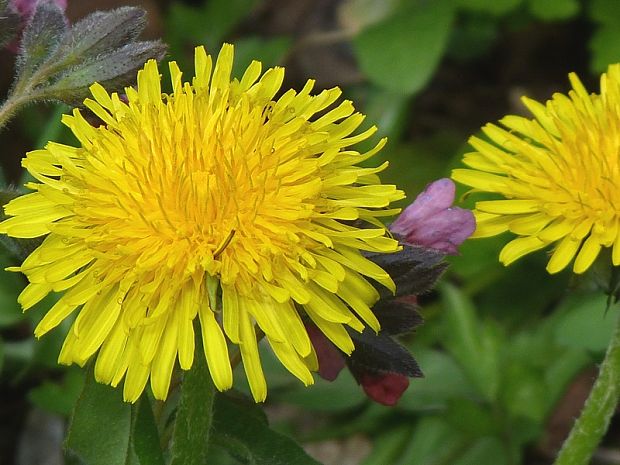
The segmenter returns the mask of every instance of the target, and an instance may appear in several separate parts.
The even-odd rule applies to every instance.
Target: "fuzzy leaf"
[[[406,348],[388,336],[382,333],[376,334],[371,330],[365,329],[361,334],[354,331],[349,331],[350,335],[354,342],[356,348],[351,357],[347,359],[347,364],[356,378],[364,372],[377,373],[398,373],[410,377],[422,377],[423,374],[417,362]]]
[[[397,299],[380,299],[373,307],[373,311],[381,324],[381,330],[390,335],[404,334],[410,332],[416,327],[424,323],[424,321],[418,310],[417,306],[408,302]]]
[[[130,43],[116,50],[93,57],[65,71],[56,79],[54,83],[44,90],[46,97],[68,102],[80,102],[89,95],[89,86],[96,81],[109,88],[120,88],[131,83],[135,76],[138,69],[149,59],[161,59],[165,52],[165,45],[159,41],[144,41]]]
[[[56,3],[49,1],[42,1],[37,4],[34,12],[24,31],[21,41],[20,52],[17,62],[17,71],[18,79],[27,79],[54,53],[65,36],[67,29],[67,20],[62,9]]]
[[[139,36],[146,24],[146,12],[142,8],[132,7],[123,7],[108,11],[98,11],[93,13],[76,23],[59,49],[59,55],[67,57],[71,62],[80,61],[86,57],[94,57],[98,54],[108,52],[132,42]]]
[[[419,295],[430,291],[448,265],[442,261],[445,256],[442,252],[422,247],[401,243],[403,250],[393,254],[365,253],[366,257],[384,269],[393,279],[397,287],[396,296]],[[392,297],[389,291],[382,287],[377,287],[382,299]]]

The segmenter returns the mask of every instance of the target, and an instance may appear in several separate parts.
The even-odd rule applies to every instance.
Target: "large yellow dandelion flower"
[[[464,163],[473,169],[455,169],[452,175],[454,179],[477,190],[501,194],[505,199],[476,202],[477,229],[473,237],[486,237],[509,231],[519,236],[507,244],[500,253],[500,261],[507,265],[528,253],[554,245],[547,267],[549,273],[561,272],[574,258],[573,272],[582,273],[588,269],[604,247],[613,247],[612,260],[614,265],[620,265],[620,65],[613,65],[601,77],[601,94],[589,94],[575,74],[568,75],[573,88],[567,95],[555,94],[545,105],[524,97],[524,103],[535,117],[530,119],[518,116],[507,116],[500,120],[505,129],[489,123],[482,130],[491,142],[472,136],[470,143],[476,151],[464,155]]]
[[[166,399],[176,359],[183,370],[191,368],[195,355],[194,320],[198,317],[206,361],[217,389],[226,390],[233,382],[228,346],[238,346],[253,396],[262,402],[267,390],[257,347],[257,326],[282,364],[306,385],[313,383],[312,371],[317,369],[316,357],[302,320],[308,318],[341,350],[349,355],[355,348],[345,326],[360,332],[366,325],[378,331],[380,325],[370,309],[379,296],[367,277],[393,289],[393,282],[385,271],[362,256],[360,250],[394,252],[399,244],[388,236],[378,217],[395,213],[385,207],[404,195],[392,185],[381,185],[377,175],[387,164],[374,168],[356,166],[382,148],[384,141],[364,155],[348,147],[371,136],[375,128],[353,135],[364,118],[347,100],[335,106],[341,92],[336,87],[311,96],[312,80],[299,93],[289,90],[277,98],[285,71],[279,67],[261,73],[261,64],[253,61],[240,80],[230,78],[234,47],[224,45],[214,65],[201,46],[195,51],[195,78],[185,83],[175,62],[169,64],[173,93],[162,94],[157,63],[150,60],[138,74],[138,89],[126,88],[128,104],[95,83],[85,104],[105,123],[97,128],[89,124],[78,109],[62,119],[82,144],[78,148],[51,142],[44,149],[28,153],[22,164],[39,181],[26,186],[35,191],[10,202],[4,209],[11,217],[0,224],[0,232],[25,239],[46,235],[42,244],[14,271],[23,272],[30,282],[18,299],[26,310],[51,292],[63,293],[34,331],[40,337],[76,311],[77,315],[59,356],[59,362],[83,364],[96,353],[96,380],[116,386],[124,377],[124,399],[135,402],[149,379],[155,398]],[[360,230],[353,222],[358,219],[372,226]]]

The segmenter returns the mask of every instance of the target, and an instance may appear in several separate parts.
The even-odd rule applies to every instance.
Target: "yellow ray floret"
[[[379,324],[371,309],[379,295],[368,278],[393,290],[393,283],[387,273],[361,255],[360,251],[395,252],[399,244],[388,236],[378,218],[396,212],[388,206],[404,194],[393,186],[380,184],[377,173],[384,169],[357,166],[384,146],[385,140],[366,154],[351,149],[352,145],[369,137],[375,130],[355,133],[363,119],[348,101],[335,105],[341,93],[337,87],[312,96],[313,80],[299,92],[290,90],[278,96],[285,72],[277,67],[261,73],[261,63],[253,62],[240,79],[231,79],[233,46],[224,45],[215,63],[201,46],[195,50],[195,76],[187,83],[175,62],[169,65],[173,92],[163,95],[157,63],[150,60],[138,74],[136,88],[126,88],[126,101],[95,83],[85,105],[104,122],[98,128],[88,123],[78,109],[62,119],[81,143],[77,148],[55,143],[29,153],[22,163],[37,181],[26,185],[34,192],[12,201],[4,209],[9,218],[0,224],[0,232],[22,238],[46,236],[42,244],[14,271],[24,272],[30,282],[18,299],[26,310],[54,291],[62,294],[34,331],[38,338],[75,313],[76,317],[59,356],[59,362],[83,364],[96,355],[95,375],[98,381],[117,386],[124,378],[124,398],[135,402],[149,381],[156,399],[166,399],[175,365],[190,370],[195,357],[205,356],[215,385],[221,390],[231,388],[233,377],[228,351],[239,351],[255,400],[264,401],[267,390],[259,356],[257,336],[264,334],[275,355],[289,371],[307,385],[312,383],[317,361],[304,322],[314,322],[346,354],[355,349],[345,325],[359,332],[366,326],[378,331]],[[194,337],[202,337],[204,353],[194,353]],[[368,225],[361,230],[356,220]]]
[[[559,272],[572,262],[574,273],[582,273],[590,267],[603,248],[612,248],[612,265],[620,266],[620,64],[614,64],[601,77],[600,94],[589,94],[575,74],[568,75],[573,89],[566,95],[556,94],[545,105],[527,98],[522,101],[534,116],[533,120],[518,116],[507,116],[500,121],[503,128],[489,123],[482,130],[487,140],[473,136],[469,142],[476,151],[465,155],[463,161],[470,169],[455,169],[452,178],[479,191],[499,194],[503,198],[477,202],[475,213],[477,221],[476,237],[486,237],[509,231],[519,236],[506,245],[500,254],[500,260],[506,265],[535,250],[552,247],[547,269],[551,273]]]

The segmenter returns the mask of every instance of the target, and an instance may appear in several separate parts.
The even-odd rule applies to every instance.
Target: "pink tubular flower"
[[[438,250],[447,254],[457,254],[457,247],[474,232],[476,226],[474,217],[471,211],[453,206],[455,192],[455,185],[453,181],[447,178],[442,178],[428,185],[424,191],[418,195],[414,202],[406,208],[390,227],[391,232],[404,236],[404,242],[414,245],[418,245]]]
[[[361,377],[360,382],[364,391],[369,398],[383,405],[390,406],[394,406],[400,398],[409,385],[409,381],[407,377],[401,374],[395,373],[381,373],[377,374],[363,373]]]

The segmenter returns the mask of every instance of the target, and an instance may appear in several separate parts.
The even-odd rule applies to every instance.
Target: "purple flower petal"
[[[456,254],[458,246],[474,232],[476,226],[474,217],[471,211],[451,206],[454,200],[455,190],[455,185],[449,178],[443,178],[432,183],[419,195],[412,204],[408,206],[390,227],[391,232],[402,235],[407,243],[418,245],[439,250],[448,254]]]

